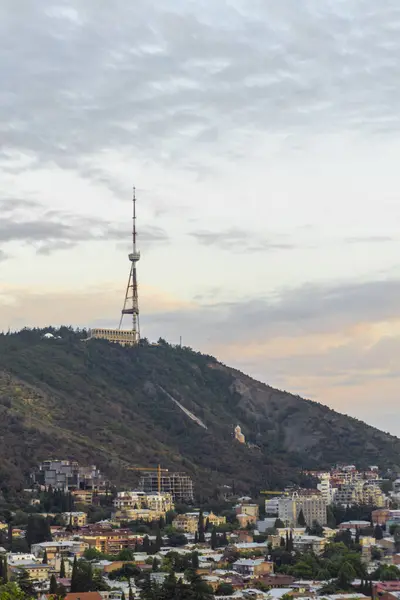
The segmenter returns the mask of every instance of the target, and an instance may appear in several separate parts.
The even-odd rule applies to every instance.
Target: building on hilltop
[[[159,476],[160,478],[160,491],[162,494],[169,493],[175,502],[192,502],[194,498],[194,488],[192,479],[187,474],[175,472],[162,472],[160,476],[157,472],[146,471],[142,473],[139,483],[139,489],[144,492],[149,494],[158,492]]]

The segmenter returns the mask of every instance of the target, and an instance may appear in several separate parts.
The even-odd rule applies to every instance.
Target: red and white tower
[[[139,344],[140,338],[139,313],[138,291],[137,274],[136,266],[140,258],[140,253],[136,247],[136,239],[137,235],[136,230],[136,192],[134,187],[133,189],[133,219],[132,242],[133,244],[132,251],[129,255],[129,259],[131,263],[130,271],[123,308],[121,312],[121,317],[119,325],[119,330],[121,330],[122,323],[125,315],[132,315],[132,330],[132,345]]]

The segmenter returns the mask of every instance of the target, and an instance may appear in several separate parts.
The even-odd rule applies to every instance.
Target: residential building
[[[332,487],[331,481],[331,477],[330,473],[320,473],[320,481],[317,485],[317,489],[319,490],[326,504],[329,505],[333,503],[337,488]]]
[[[165,517],[167,511],[173,510],[174,506],[171,493],[148,493],[141,491],[123,491],[118,493],[113,503],[116,510],[114,516],[117,521],[124,520],[136,520],[153,521],[157,520],[161,517]]]
[[[37,470],[32,473],[31,477],[34,484],[61,490],[66,491],[81,490],[104,491],[107,487],[108,483],[99,470],[95,465],[87,466],[81,466],[77,461],[65,460],[54,460],[50,459],[45,461],[39,465]]]
[[[371,515],[372,523],[375,525],[385,525],[390,516],[390,512],[392,512],[388,509],[377,509],[372,511]]]
[[[199,517],[198,513],[188,513],[186,514],[182,514],[176,516],[172,523],[173,527],[180,531],[193,534],[198,530],[198,523]]]
[[[15,577],[24,570],[28,575],[31,580],[39,582],[46,581],[49,577],[49,573],[51,568],[48,564],[44,564],[32,554],[28,553],[10,553],[7,557],[7,569],[9,578]]]
[[[143,536],[139,536],[130,530],[122,529],[118,530],[99,530],[97,531],[93,530],[88,532],[80,533],[80,538],[83,542],[87,543],[89,547],[94,548],[100,552],[107,554],[114,555],[118,554],[122,550],[126,548],[134,550],[137,544],[141,543],[143,539]]]
[[[194,489],[192,480],[186,473],[170,472],[161,472],[160,483],[160,493],[170,493],[174,501],[177,502],[192,502],[194,498]],[[159,491],[158,487],[159,483],[158,479],[159,473],[151,471],[142,473],[139,483],[139,489],[147,493],[155,493]]]
[[[308,535],[301,535],[293,537],[293,546],[295,550],[301,553],[312,552],[317,555],[323,553],[327,543],[327,539],[316,536]]]
[[[271,561],[267,561],[263,559],[240,559],[233,563],[232,568],[235,572],[239,573],[244,576],[252,577],[257,578],[262,576],[267,575],[273,574],[274,570],[274,563]]]
[[[273,498],[265,500],[265,512],[267,516],[278,516],[279,508],[279,500],[278,496]]]
[[[86,525],[87,521],[87,516],[85,512],[63,512],[62,515],[65,525],[72,525],[72,527],[82,527]]]
[[[354,482],[341,485],[338,489],[335,496],[335,504],[346,506],[361,504],[374,506],[378,508],[383,508],[387,505],[387,500],[379,485],[373,482],[363,481],[354,481]]]
[[[204,513],[204,517],[209,523],[212,526],[218,527],[224,524],[226,524],[226,516],[215,515],[213,512],[207,513],[208,512]]]
[[[302,490],[298,492],[294,492],[291,496],[279,498],[279,509],[278,514],[280,519],[288,526],[296,526],[301,510],[307,526],[312,526],[313,522],[317,522],[321,525],[326,525],[327,521],[327,507],[326,502],[319,491],[316,490],[306,494]]]
[[[365,529],[371,527],[371,525],[369,521],[357,520],[350,520],[352,521],[343,522],[339,524],[338,528],[341,530],[351,530],[349,531],[355,530],[353,531]]]

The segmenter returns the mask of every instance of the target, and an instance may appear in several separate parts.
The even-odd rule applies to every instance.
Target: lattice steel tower
[[[140,259],[140,253],[136,247],[136,239],[137,235],[136,230],[136,192],[134,187],[133,190],[133,219],[132,242],[133,244],[132,251],[129,255],[129,259],[131,263],[131,267],[126,291],[124,304],[121,313],[121,317],[119,325],[119,329],[121,330],[124,315],[132,315],[132,344],[138,344],[140,340],[139,311],[137,274],[136,267],[137,263]]]

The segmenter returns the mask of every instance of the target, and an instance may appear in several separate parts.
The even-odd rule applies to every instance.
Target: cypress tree
[[[50,580],[50,584],[49,591],[50,595],[56,595],[58,590],[57,587],[57,583],[56,578],[54,574],[52,574]]]
[[[7,558],[4,558],[3,565],[3,580],[4,584],[8,583],[8,569]]]
[[[289,538],[289,551],[292,552],[293,552],[294,549],[293,534],[292,530],[291,530]]]
[[[297,521],[299,527],[305,527],[306,525],[306,523],[303,511],[301,508],[300,510]]]
[[[64,578],[66,577],[65,568],[64,558],[62,556],[60,567],[60,578]]]
[[[198,542],[198,531],[196,530],[194,537],[194,543],[197,544]]]
[[[126,597],[124,591],[122,591],[121,600],[126,600]]]
[[[212,530],[211,537],[211,547],[214,551],[216,549],[218,545],[218,541],[216,527],[214,526]]]
[[[45,550],[42,561],[43,564],[48,564],[48,560],[47,551]]]
[[[78,585],[78,571],[77,558],[75,555],[74,559],[71,578],[70,593],[74,593],[81,591],[77,589]]]
[[[0,559],[0,580],[3,580],[3,564],[4,564],[2,559]]]
[[[198,526],[198,540],[200,543],[204,543],[205,541],[205,536],[204,531],[205,533],[204,524],[204,520],[203,511],[200,511],[199,515]]]
[[[129,594],[128,599],[130,600],[134,600],[133,590],[132,589],[131,585],[129,585]]]
[[[287,531],[286,531],[285,548],[286,551],[289,551],[289,536]]]

